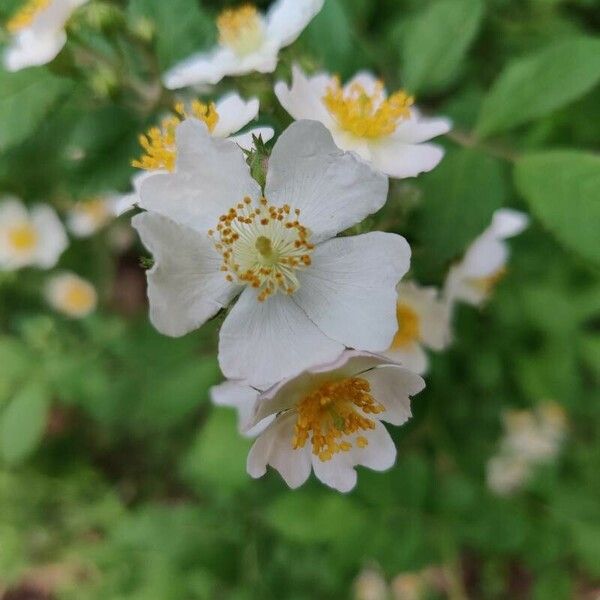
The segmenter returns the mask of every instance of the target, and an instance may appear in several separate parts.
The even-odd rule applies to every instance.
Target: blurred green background
[[[370,224],[406,235],[414,251],[412,275],[421,282],[441,286],[448,266],[489,223],[494,209],[509,205],[532,215],[532,227],[513,241],[508,274],[483,310],[460,306],[454,318],[455,342],[447,352],[433,357],[426,390],[414,400],[414,418],[404,427],[390,429],[398,447],[398,464],[384,475],[360,469],[358,487],[342,496],[312,480],[300,490],[291,493],[275,472],[255,482],[244,471],[250,441],[238,436],[234,411],[210,406],[207,388],[220,381],[215,349],[219,319],[180,340],[162,337],[148,323],[140,245],[128,246],[128,217],[120,218],[92,238],[73,241],[59,264],[93,281],[102,298],[97,313],[81,321],[70,321],[51,312],[39,291],[47,273],[31,269],[16,273],[0,272],[0,596],[5,600],[305,600],[350,598],[412,600],[395,589],[370,597],[354,581],[365,567],[390,583],[397,575],[437,568],[443,581],[423,587],[421,598],[567,600],[600,598],[600,337],[600,158],[597,153],[600,136],[600,7],[597,0],[326,0],[324,9],[293,46],[283,51],[277,74],[225,80],[207,99],[231,89],[261,97],[261,121],[281,131],[290,121],[271,93],[272,82],[288,75],[294,60],[310,71],[322,68],[349,77],[359,69],[373,69],[391,89],[406,87],[425,111],[452,117],[455,128],[443,141],[448,155],[433,173],[392,184],[388,205]],[[67,47],[51,65],[10,74],[0,70],[0,195],[15,194],[27,202],[46,201],[63,211],[73,201],[130,188],[130,161],[139,155],[137,135],[158,120],[174,99],[157,82],[164,69],[215,40],[214,15],[230,2],[187,0],[91,1],[71,23]],[[533,407],[550,399],[565,408],[568,424],[567,440],[556,462],[539,467],[523,489],[507,498],[492,494],[486,484],[486,462],[497,452],[505,409]],[[20,5],[19,0],[5,0],[0,7],[2,22]]]

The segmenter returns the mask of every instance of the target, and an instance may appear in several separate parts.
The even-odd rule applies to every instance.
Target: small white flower
[[[512,494],[521,488],[529,478],[531,473],[531,467],[529,463],[521,457],[513,454],[501,454],[493,457],[488,461],[487,468],[487,485],[491,491],[500,496],[507,496]]]
[[[48,303],[57,311],[71,318],[82,318],[88,315],[95,310],[97,303],[97,294],[95,289],[92,284],[73,273],[66,272],[52,276],[48,281],[46,285],[45,293]]]
[[[451,267],[446,280],[444,293],[449,302],[459,300],[476,306],[482,304],[489,296],[493,290],[496,283],[503,277],[509,254],[509,250],[505,240],[522,232],[528,226],[529,218],[523,213],[509,209],[499,209],[494,213],[491,225],[470,245],[461,261]]]
[[[91,236],[101,229],[113,219],[115,212],[115,208],[118,198],[114,196],[93,198],[75,203],[68,211],[67,220],[67,225],[70,231],[77,237],[83,238]]]
[[[398,286],[398,295],[396,315],[397,325],[397,331],[390,347],[383,355],[397,362],[419,374],[425,373],[428,367],[428,359],[424,347],[437,351],[443,350],[451,341],[450,320],[451,313],[449,304],[443,300],[438,298],[438,290],[432,287],[421,287],[413,282],[401,282]]]
[[[246,4],[237,8],[224,10],[218,18],[219,44],[211,50],[195,54],[169,70],[163,77],[165,86],[170,89],[174,89],[205,84],[215,84],[228,75],[240,75],[252,72],[270,73],[276,69],[279,50],[293,43],[308,24],[322,8],[324,0],[276,0],[264,17],[252,4]]]
[[[387,582],[379,570],[372,568],[366,568],[358,575],[354,582],[354,600],[388,600],[389,598]]]
[[[290,488],[296,488],[305,482],[312,469],[318,479],[327,485],[342,492],[348,492],[355,486],[357,479],[356,466],[361,465],[377,471],[387,470],[395,463],[396,448],[382,421],[398,426],[403,424],[411,417],[410,397],[420,392],[425,384],[422,378],[400,365],[388,363],[385,358],[363,352],[345,351],[336,361],[328,365],[312,368],[295,377],[284,380],[258,397],[253,423],[258,423],[268,416],[277,415],[275,419],[257,439],[250,451],[247,462],[248,473],[255,479],[264,475],[268,464],[276,469]]]
[[[219,360],[224,376],[258,386],[270,384],[315,364],[333,361],[346,346],[379,352],[390,346],[395,330],[396,285],[409,267],[410,249],[405,239],[396,234],[375,232],[349,237],[333,237],[382,207],[387,197],[387,177],[374,171],[353,154],[340,151],[323,125],[306,120],[293,124],[279,137],[269,160],[264,197],[251,174],[239,146],[210,136],[204,123],[189,118],[177,128],[177,163],[174,173],[153,175],[142,182],[140,206],[149,212],[134,217],[133,223],[156,261],[148,276],[151,320],[160,332],[178,337],[200,326],[239,295],[220,331]]]
[[[4,55],[4,66],[9,71],[17,71],[27,67],[42,65],[52,61],[58,54],[66,43],[65,25],[73,12],[80,6],[84,4],[89,0],[27,0],[24,6],[7,22],[6,27],[8,31],[12,36]]]
[[[9,197],[0,200],[0,270],[14,270],[29,266],[34,266],[45,269],[53,267],[57,262],[59,257],[68,245],[68,240],[63,226],[51,206],[38,204],[29,211],[21,201],[15,198]]]
[[[433,169],[443,157],[443,149],[435,144],[423,143],[450,130],[451,123],[445,118],[424,119],[413,105],[413,99],[401,90],[388,97],[383,84],[368,72],[361,72],[342,88],[338,78],[323,72],[308,78],[299,67],[294,66],[291,87],[280,81],[275,85],[275,92],[281,104],[294,119],[308,119],[320,121],[330,130],[339,148],[357,152],[363,159],[372,163],[374,167],[393,178],[413,177]]]

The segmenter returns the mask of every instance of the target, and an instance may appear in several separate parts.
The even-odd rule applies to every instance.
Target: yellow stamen
[[[385,411],[384,406],[377,402],[370,393],[370,383],[363,378],[353,377],[324,383],[301,399],[297,406],[297,418],[292,445],[294,449],[302,448],[310,441],[313,453],[323,461],[330,460],[336,453],[349,451],[352,447],[352,443],[343,437],[374,430],[376,426],[375,420],[364,415],[376,415]],[[354,441],[359,448],[365,448],[368,444],[367,438],[360,434]]]
[[[214,103],[206,104],[194,99],[187,110],[184,104],[180,102],[174,105],[175,114],[163,119],[159,127],[151,127],[147,133],[139,136],[139,142],[145,153],[137,160],[132,161],[132,166],[146,170],[166,170],[171,172],[175,169],[176,157],[176,127],[187,118],[195,118],[204,122],[212,134],[218,122],[219,117]]]
[[[407,304],[402,302],[398,302],[396,312],[398,325],[398,329],[394,337],[391,347],[393,349],[402,349],[412,344],[420,339],[420,320],[418,315],[414,309]]]
[[[246,4],[238,8],[224,10],[219,16],[217,20],[217,25],[219,32],[219,42],[223,45],[228,47],[241,56],[247,55],[257,49],[261,44],[264,38],[264,26],[261,16],[256,7],[251,4]]]
[[[8,32],[13,34],[29,26],[40,12],[49,6],[51,0],[30,0],[10,18],[6,24],[6,28]]]
[[[87,312],[94,307],[96,300],[96,295],[92,286],[86,283],[77,281],[72,281],[68,286],[64,295],[64,308],[65,312],[75,314]]]
[[[384,87],[382,82],[377,83],[373,92],[369,94],[362,85],[354,82],[346,92],[341,86],[337,76],[323,98],[323,102],[331,114],[337,121],[341,128],[359,137],[378,138],[392,134],[395,130],[399,121],[410,116],[410,108],[414,102],[413,98],[403,91],[398,91],[386,99],[384,95]]]
[[[9,244],[16,252],[27,252],[32,250],[36,245],[38,241],[38,234],[35,228],[28,223],[24,223],[10,229],[8,234]]]

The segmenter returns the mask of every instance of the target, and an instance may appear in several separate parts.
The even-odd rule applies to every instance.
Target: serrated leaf
[[[483,14],[483,3],[479,0],[439,0],[431,4],[414,19],[407,28],[402,47],[402,77],[404,85],[411,93],[444,89],[453,82],[459,73],[466,54],[479,29]]]
[[[565,245],[579,253],[583,257],[598,264],[600,263],[600,157],[580,151],[549,151],[526,156],[517,161],[514,173],[516,186],[528,203],[536,217]]]
[[[479,135],[483,137],[502,132],[514,127],[545,115],[577,99],[593,88],[600,80],[600,40],[588,38],[576,38],[556,43],[531,56],[511,62],[500,75],[489,92],[482,105],[476,130]]]

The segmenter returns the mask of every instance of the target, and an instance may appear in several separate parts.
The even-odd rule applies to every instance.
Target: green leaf
[[[489,225],[493,212],[503,204],[506,194],[505,184],[501,164],[495,159],[474,150],[461,149],[449,152],[436,169],[422,178],[424,197],[423,207],[417,223],[417,236],[422,245],[423,259],[428,265],[438,267],[463,252],[467,245]]]
[[[15,395],[10,403],[0,416],[0,455],[8,464],[15,464],[21,461],[34,451],[43,436],[49,402],[47,391],[39,382],[31,382],[24,387]]]
[[[549,151],[525,156],[517,162],[514,174],[517,188],[529,204],[534,214],[555,236],[562,243],[590,261],[600,264],[600,246],[599,242],[600,222],[600,157],[580,151]]]
[[[482,105],[476,132],[483,137],[501,132],[545,115],[577,99],[593,88],[600,80],[600,40],[584,38],[576,38],[557,43],[531,56],[513,61],[506,67],[492,87]]]
[[[32,134],[55,104],[71,88],[71,81],[57,77],[44,68],[30,68],[13,73],[8,73],[0,69],[0,150],[4,150],[19,143]]]
[[[27,349],[21,341],[15,338],[7,337],[0,337],[0,408],[14,388],[15,384],[25,376],[28,370],[30,357],[28,356]]]
[[[416,17],[408,27],[404,38],[402,50],[402,74],[404,86],[411,92],[438,91],[453,83],[464,63],[464,58],[479,29],[483,14],[483,3],[479,0],[439,0],[431,4]]]

